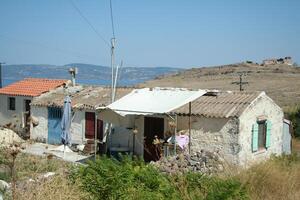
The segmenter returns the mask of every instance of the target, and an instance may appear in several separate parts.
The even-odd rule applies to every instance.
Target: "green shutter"
[[[256,122],[254,125],[253,123],[252,130],[252,151],[255,152],[258,150],[258,125]]]
[[[271,143],[271,128],[272,126],[271,121],[268,120],[266,123],[267,128],[266,133],[266,148],[270,147]]]

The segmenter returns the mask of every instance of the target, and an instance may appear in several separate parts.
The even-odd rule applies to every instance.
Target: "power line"
[[[70,2],[73,7],[84,20],[97,35],[106,45],[110,47],[109,41],[108,43],[106,40],[97,30],[92,24],[85,16],[77,6],[73,0],[70,0]]]
[[[110,7],[111,21],[112,28],[113,38],[115,38],[115,33],[114,22],[113,18],[114,20],[113,15],[112,0],[110,0]]]

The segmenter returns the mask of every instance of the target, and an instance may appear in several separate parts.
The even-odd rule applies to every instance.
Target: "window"
[[[258,124],[258,149],[262,149],[266,148],[266,137],[267,125],[266,121],[259,121]]]
[[[13,97],[9,97],[8,100],[8,109],[11,110],[15,110],[15,106],[16,106],[15,102],[15,98]]]
[[[259,150],[266,149],[270,147],[271,143],[271,121],[265,120],[263,121],[257,121],[254,125],[253,123],[252,132],[252,151],[255,152]]]

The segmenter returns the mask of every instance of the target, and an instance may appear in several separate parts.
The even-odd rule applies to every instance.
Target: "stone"
[[[0,190],[3,191],[8,190],[10,187],[9,183],[6,182],[2,180],[0,180]]]
[[[178,154],[178,155],[166,158],[163,158],[156,162],[151,162],[152,165],[156,167],[162,172],[167,174],[178,173],[176,174],[187,173],[188,171],[201,172],[199,173],[211,174],[219,171],[223,171],[224,169],[222,162],[220,162],[222,159],[218,152],[209,152],[202,150],[200,151],[202,152],[198,152],[192,155],[184,154]]]

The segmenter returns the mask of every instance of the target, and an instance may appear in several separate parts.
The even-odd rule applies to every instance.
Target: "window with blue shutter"
[[[258,128],[259,128],[257,123],[255,123],[254,125],[253,123],[252,130],[252,151],[255,152],[258,150]]]
[[[253,124],[252,129],[252,151],[255,152],[259,150],[261,150],[269,148],[271,144],[271,128],[272,126],[271,121],[261,120],[263,121],[257,121],[257,123]]]

